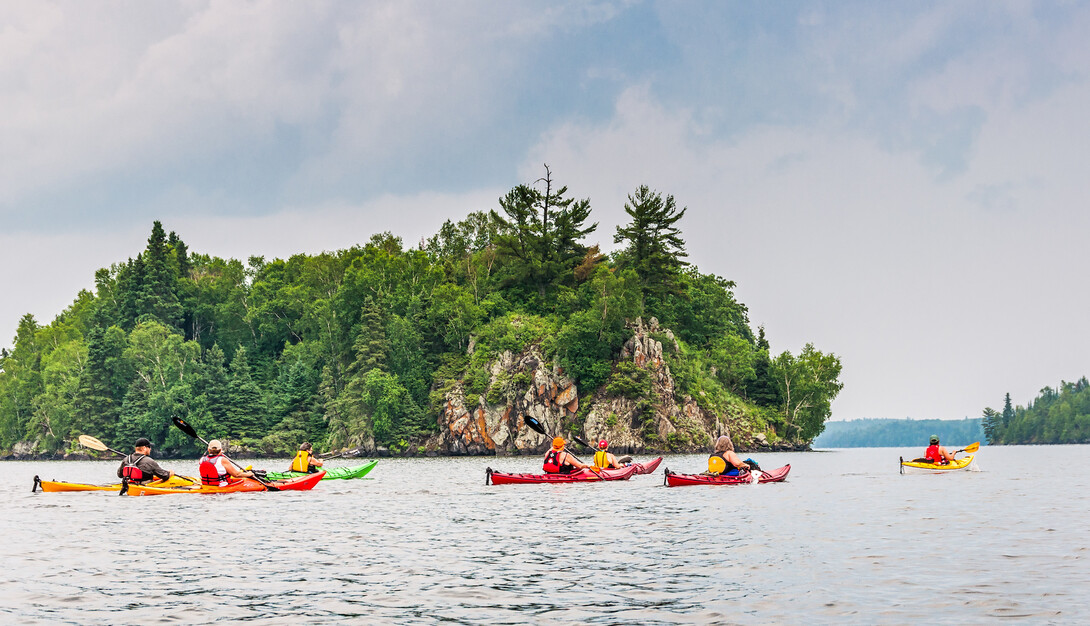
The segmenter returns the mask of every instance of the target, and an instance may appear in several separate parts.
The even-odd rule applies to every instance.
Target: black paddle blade
[[[597,450],[595,448],[579,437],[573,435],[572,437],[575,441],[588,448],[593,450]]]
[[[199,438],[195,430],[184,420],[180,417],[174,416],[172,420],[175,426],[179,428],[185,434],[192,438],[199,439]]]
[[[524,416],[524,423],[533,430],[537,432],[542,435],[549,436],[545,429],[543,425],[535,418],[527,415],[528,416]]]

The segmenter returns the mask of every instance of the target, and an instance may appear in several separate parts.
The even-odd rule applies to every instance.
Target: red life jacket
[[[930,446],[926,449],[925,456],[930,461],[935,464],[946,464],[942,456],[939,452],[939,446],[936,444]]]
[[[560,460],[560,450],[552,449],[546,454],[543,465],[543,470],[547,473],[560,473],[561,469]]]
[[[222,462],[223,460],[223,455],[207,456],[200,458],[199,468],[202,484],[213,486],[226,486],[228,483],[229,476]]]
[[[136,464],[140,459],[144,458],[144,455],[140,455],[139,459],[133,459],[133,455],[128,455],[123,462],[122,471],[122,478],[127,480],[130,482],[139,482],[145,480],[145,474]]]

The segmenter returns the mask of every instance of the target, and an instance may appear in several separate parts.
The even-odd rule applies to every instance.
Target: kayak
[[[326,469],[326,474],[323,480],[340,479],[349,479],[362,478],[376,466],[378,461],[376,460],[362,465],[349,467],[339,467]],[[309,474],[298,472],[267,472],[266,478],[270,480],[274,480],[305,476]]]
[[[35,476],[32,491],[36,491],[40,488],[44,492],[66,492],[89,491],[112,491],[116,492],[122,487],[121,483],[105,484],[98,485],[66,482],[41,480],[38,476]],[[149,483],[150,486],[172,487],[196,484],[200,480],[181,476],[174,476],[166,481],[154,480]]]
[[[637,474],[643,475],[653,473],[662,461],[664,457],[659,457],[647,463],[637,463],[633,465],[637,467]]]
[[[732,485],[757,483],[764,484],[784,481],[790,471],[791,466],[789,464],[776,469],[762,472],[742,472],[738,475],[721,475],[715,476],[699,474],[678,474],[666,469],[664,484],[668,486],[715,485]]]
[[[582,470],[569,474],[542,474],[520,473],[507,473],[494,471],[490,468],[486,468],[486,484],[498,485],[503,484],[538,484],[545,483],[549,484],[564,483],[595,482],[621,480],[627,480],[640,469],[635,465],[616,469],[606,469],[596,472],[589,470]]]
[[[187,487],[156,487],[145,485],[129,485],[126,494],[132,496],[197,493],[203,494],[293,490],[310,490],[324,477],[325,472],[314,473],[295,478],[273,481],[266,481],[268,485],[252,478],[242,478],[234,481],[225,486],[192,485]]]
[[[974,463],[975,455],[969,455],[960,459],[955,459],[952,463],[945,465],[939,465],[927,462],[921,462],[917,460],[905,461],[901,456],[900,463],[900,474],[916,474],[925,473],[929,474],[940,473],[946,473],[954,471],[971,471],[975,469]]]

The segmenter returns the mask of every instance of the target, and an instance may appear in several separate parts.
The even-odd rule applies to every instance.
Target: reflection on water
[[[482,623],[711,623],[826,622],[897,623],[941,617],[973,622],[1016,617],[1067,623],[1090,620],[1085,590],[1090,588],[1088,447],[1067,446],[1043,448],[982,448],[978,458],[984,472],[932,476],[900,476],[896,457],[916,455],[917,450],[883,449],[759,455],[763,467],[794,466],[786,483],[752,486],[663,488],[661,470],[699,471],[703,456],[668,456],[657,474],[604,484],[484,486],[484,470],[535,471],[541,462],[531,458],[384,459],[365,480],[323,482],[312,492],[122,498],[109,493],[30,493],[33,476],[99,483],[113,477],[113,462],[13,462],[0,464],[6,506],[0,515],[5,573],[0,589],[0,619],[7,623],[100,623],[311,622]],[[1050,471],[1027,467],[1028,460],[1047,456]],[[166,462],[166,466],[192,474],[196,463]]]

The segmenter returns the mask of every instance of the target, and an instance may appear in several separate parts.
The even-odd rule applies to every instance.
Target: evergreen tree
[[[749,381],[745,388],[746,397],[759,406],[772,407],[779,406],[783,400],[778,386],[772,378],[770,351],[770,347],[766,337],[764,327],[760,326],[753,363],[754,377]]]
[[[88,362],[82,373],[74,403],[77,415],[81,416],[83,427],[88,434],[107,441],[114,440],[116,425],[120,416],[120,409],[133,376],[132,368],[124,357],[127,340],[125,332],[115,325],[106,329],[93,325],[87,333]]]
[[[684,215],[687,209],[678,210],[673,196],[669,195],[664,199],[660,193],[651,191],[647,186],[639,186],[634,195],[629,195],[624,208],[632,220],[627,225],[617,227],[613,242],[627,244],[618,257],[618,266],[634,268],[641,281],[645,305],[651,300],[652,308],[668,293],[679,293],[682,285],[680,278],[681,269],[688,263],[682,259],[688,255],[676,224]]]
[[[230,393],[225,354],[218,344],[214,344],[211,348],[205,351],[202,380],[198,388],[202,396],[206,416],[213,426],[214,432],[220,437],[235,437],[240,436],[238,427],[231,418],[230,409],[232,402]]]
[[[1002,426],[1001,421],[1001,414],[989,407],[983,409],[983,414],[981,420],[981,425],[989,445],[998,445],[1000,442],[1000,434]]]
[[[181,329],[183,320],[182,308],[177,296],[176,288],[177,276],[172,268],[168,253],[165,233],[160,222],[155,220],[146,251],[145,290],[146,297],[143,313],[150,315],[165,325],[175,328]]]
[[[1009,391],[1005,396],[1004,406],[1002,414],[1002,426],[1005,427],[1009,425],[1015,413],[1011,401]]]
[[[577,201],[565,196],[568,192],[566,185],[554,190],[550,170],[546,165],[546,176],[538,181],[544,183],[544,193],[529,185],[518,185],[499,201],[505,217],[493,210],[490,215],[497,225],[496,243],[500,254],[511,262],[506,266],[514,282],[525,286],[537,297],[539,306],[549,304],[548,294],[559,286],[574,284],[574,269],[585,257],[587,248],[580,242],[586,235],[597,229],[597,223],[585,226],[590,214],[589,198]]]
[[[267,427],[264,418],[266,411],[261,390],[252,378],[246,348],[239,346],[231,363],[231,378],[229,388],[230,401],[228,407],[229,420],[236,434],[241,437],[259,438],[264,435]]]

